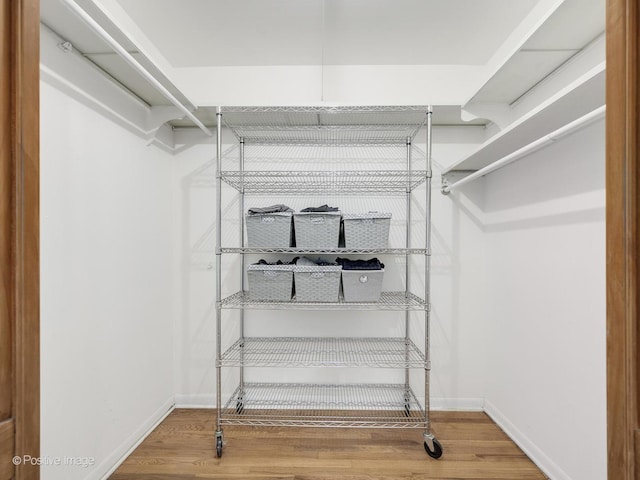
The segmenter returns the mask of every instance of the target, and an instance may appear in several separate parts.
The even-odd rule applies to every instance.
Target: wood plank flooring
[[[166,480],[189,479],[268,480],[467,480],[475,479],[542,480],[547,478],[501,430],[482,412],[431,412],[433,430],[445,451],[439,460],[431,459],[424,450],[421,430],[381,429],[235,427],[225,427],[225,445],[222,458],[215,457],[215,411],[202,409],[177,409],[169,415],[111,476],[109,480]]]

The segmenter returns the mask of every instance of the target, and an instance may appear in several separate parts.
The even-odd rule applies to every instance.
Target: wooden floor
[[[178,409],[171,413],[165,420],[133,453],[109,479],[114,480],[175,480],[179,479],[280,480],[443,480],[480,479],[539,480],[547,478],[523,453],[483,412],[431,412],[433,430],[445,451],[439,460],[431,459],[424,450],[421,430],[378,429],[241,427],[225,427],[225,445],[221,459],[215,457],[215,411]]]

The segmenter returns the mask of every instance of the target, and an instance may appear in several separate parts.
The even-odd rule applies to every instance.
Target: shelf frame
[[[350,107],[225,107],[223,119],[226,125],[239,140],[254,144],[323,145],[349,145],[404,144],[407,138],[413,139],[426,123],[425,113],[429,107],[423,106],[366,106]]]
[[[221,416],[221,423],[227,425],[327,427],[392,428],[424,429],[428,427],[425,410],[412,389],[407,390],[404,384],[303,384],[281,383],[245,383],[237,388],[226,403]]]
[[[216,439],[217,455],[221,455],[223,443],[223,425],[320,426],[406,428],[424,429],[425,448],[434,442],[429,416],[430,361],[429,356],[430,322],[431,191],[432,169],[432,107],[217,107],[216,184],[217,188],[216,249],[216,382],[217,400]],[[221,248],[222,191],[223,182],[240,192],[240,215],[242,219],[246,194],[314,194],[319,193],[405,195],[407,204],[407,234],[405,248],[367,249],[248,249],[244,243],[244,222],[240,222],[241,246],[232,248]],[[389,254],[405,256],[405,292],[382,292],[379,302],[347,303],[342,297],[335,303],[284,302],[254,301],[244,289],[244,270],[239,291],[223,299],[221,289],[221,260],[223,254],[242,254],[242,270],[246,267],[244,253],[282,253]],[[267,340],[245,337],[245,313],[248,309],[405,311],[405,335],[400,339],[350,339],[340,338],[307,340],[317,342],[343,342],[349,346],[330,353],[318,348],[309,358],[303,359],[290,350],[288,360],[282,360],[276,350],[259,351],[256,358],[250,346]],[[350,146],[404,146],[406,150],[406,168],[402,170],[295,172],[288,171],[264,172],[245,169],[244,144]],[[244,370],[248,366],[297,367],[383,367],[403,369],[406,376],[402,384],[315,385],[299,384],[253,384],[245,381]],[[424,248],[412,248],[411,243],[411,202],[415,189],[425,184],[426,223]],[[228,126],[240,143],[239,171],[222,170],[222,124]],[[227,352],[222,351],[221,325],[223,310],[240,309],[240,336]],[[411,292],[409,255],[424,255],[424,299]],[[423,311],[425,324],[424,351],[409,339],[410,311]],[[238,368],[240,373],[238,387],[227,403],[222,407],[222,367]],[[414,170],[412,163],[413,138],[426,126],[426,170]],[[424,407],[413,392],[409,375],[409,368],[424,369]],[[329,400],[310,399],[298,393],[310,389],[321,390]],[[386,350],[359,350],[356,344],[369,341],[386,346]],[[260,391],[276,393],[275,397],[255,395]],[[282,337],[269,339],[271,346],[282,341]],[[329,361],[326,355],[338,355]]]
[[[301,171],[297,172],[287,171],[221,171],[220,175],[223,181],[240,192],[247,194],[260,194],[264,193],[283,194],[303,194],[330,193],[350,194],[373,193],[403,193],[410,192],[424,183],[427,178],[427,171],[413,171],[409,173],[399,170],[361,171]]]
[[[285,247],[279,248],[271,247],[267,248],[261,247],[221,247],[221,253],[226,254],[267,254],[271,253],[299,255],[330,254],[342,255],[345,254],[370,255],[376,254],[395,255],[427,255],[430,253],[424,248],[383,248],[361,249],[338,248],[308,249],[292,247]]]
[[[425,357],[414,342],[405,338],[355,337],[241,337],[222,354],[221,366],[268,367],[368,367],[391,368],[426,368]]]
[[[225,309],[293,310],[359,310],[390,311],[428,311],[429,307],[425,300],[412,293],[404,292],[382,292],[378,302],[345,302],[341,294],[337,302],[296,302],[295,297],[288,301],[251,300],[247,291],[239,291],[222,299],[219,303],[220,308]]]

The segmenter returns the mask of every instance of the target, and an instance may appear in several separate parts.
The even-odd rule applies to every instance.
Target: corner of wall
[[[144,422],[123,442],[93,470],[87,480],[99,479],[107,480],[136,448],[153,432],[176,407],[174,398],[170,396],[156,412],[155,412]]]
[[[530,439],[495,406],[490,401],[484,400],[484,411],[522,450],[550,479],[557,480],[574,480],[556,463],[535,443]]]

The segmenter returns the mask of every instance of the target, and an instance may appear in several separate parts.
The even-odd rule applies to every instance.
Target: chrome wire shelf
[[[254,300],[249,298],[248,292],[238,292],[223,299],[220,303],[221,308],[234,309],[232,308],[243,309],[251,308],[256,309],[288,309],[311,310],[385,310],[392,311],[415,310],[427,310],[428,306],[425,300],[411,293],[405,294],[405,292],[382,292],[378,302],[356,303],[345,302],[341,295],[337,303],[309,302],[298,302],[294,300],[281,302]]]
[[[316,144],[331,145],[354,144],[405,144],[413,139],[427,119],[427,106],[390,107],[386,106],[372,106],[370,107],[229,107],[221,109],[224,124],[231,129],[237,138],[248,143],[277,144]]]
[[[426,368],[425,356],[411,340],[403,338],[349,338],[339,337],[335,338],[311,337],[250,337],[238,339],[222,356],[221,366],[274,367],[371,367],[398,368]]]
[[[221,424],[232,425],[346,427],[419,428],[427,428],[424,409],[411,389],[402,384],[292,384],[246,383],[238,387],[219,415]]]
[[[244,247],[245,248],[236,247],[228,248],[224,247],[219,250],[225,254],[264,254],[268,253],[289,254],[352,254],[361,254],[365,255],[378,254],[401,255],[411,254],[426,255],[430,254],[426,249],[412,248],[361,249],[334,248],[322,249],[305,249],[292,247],[284,248],[266,248]]]
[[[220,172],[221,179],[226,183],[242,193],[284,193],[288,194],[339,193],[343,194],[356,193],[405,193],[414,189],[426,181],[428,172],[424,171],[378,170],[380,171],[301,171],[297,172],[291,171],[224,171]]]
[[[276,426],[409,428],[424,430],[424,448],[431,457],[440,458],[442,449],[430,429],[428,405],[430,367],[428,360],[430,321],[429,289],[432,141],[432,108],[425,106],[402,107],[218,107],[215,178],[217,191],[216,291],[216,455],[221,458],[224,442],[223,425]],[[405,215],[399,215],[406,230],[404,248],[349,249],[345,248],[320,249],[247,247],[222,248],[223,183],[237,190],[238,213],[244,214],[246,198],[301,196],[356,195],[358,200],[348,203],[369,205],[369,197],[395,196],[403,200]],[[223,298],[221,292],[224,279],[220,261],[222,253],[239,254],[357,254],[424,255],[424,261],[411,262],[398,259],[405,273],[404,291],[382,292],[377,302],[346,303],[342,295],[334,302],[263,301],[251,299],[249,292],[243,290],[247,282],[244,271],[240,272],[240,291]],[[301,337],[250,336],[259,311],[246,326],[245,315],[224,314],[224,309],[327,311],[404,311],[404,336],[383,337],[310,337],[314,332],[297,330]],[[266,370],[259,367],[292,372],[291,368],[344,368],[347,376],[379,367],[398,370],[388,372],[397,383],[342,384],[342,372],[332,384],[310,383],[251,383],[245,379],[265,379]],[[417,214],[426,221],[426,230],[417,233],[425,236],[423,248],[412,248],[412,205],[423,197],[426,201]],[[409,338],[409,326],[413,319],[424,315],[424,344],[419,346]],[[413,262],[424,272],[424,299],[412,293]],[[225,124],[240,142],[237,150],[223,155],[222,135]],[[223,391],[223,372],[226,367],[239,384],[234,393]],[[426,126],[426,151],[420,154],[413,141],[422,128]],[[417,398],[411,386],[419,377],[417,368],[424,373],[424,394],[420,380]],[[310,314],[298,312],[282,321],[297,323]],[[236,240],[244,238],[244,222],[233,214],[240,233]],[[235,332],[234,337],[222,343],[225,332]],[[388,332],[364,332],[355,335],[383,335]],[[245,266],[248,258],[244,257],[238,266]],[[422,311],[423,315],[413,315],[409,311]],[[233,323],[229,330],[222,320]],[[289,285],[284,298],[292,291]]]

